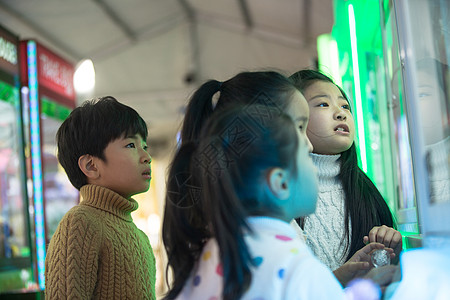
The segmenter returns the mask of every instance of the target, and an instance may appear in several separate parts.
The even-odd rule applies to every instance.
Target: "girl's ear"
[[[78,161],[78,165],[81,170],[86,176],[88,180],[91,179],[96,179],[100,176],[98,167],[97,169],[96,161],[96,157],[93,156],[88,154],[85,154],[80,157]]]
[[[267,174],[266,178],[268,186],[271,192],[274,196],[280,200],[287,200],[290,196],[290,192],[289,175],[290,175],[288,171],[281,168],[272,168]]]

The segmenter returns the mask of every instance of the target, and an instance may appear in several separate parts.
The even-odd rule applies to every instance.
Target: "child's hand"
[[[339,268],[334,271],[333,272],[335,276],[342,285],[342,286],[346,286],[348,282],[357,277],[361,277],[367,274],[367,273],[373,266],[371,263],[371,253],[375,250],[379,249],[383,249],[387,250],[391,254],[391,258],[395,257],[394,251],[390,248],[385,248],[384,244],[378,243],[370,243],[365,246],[359,250],[343,265]]]
[[[381,226],[376,226],[371,229],[368,236],[364,236],[363,241],[366,244],[374,242],[382,243],[387,247],[394,249],[395,257],[393,262],[395,265],[398,261],[399,255],[402,249],[402,237],[400,233],[396,230],[392,228],[383,225]]]
[[[400,267],[398,266],[391,265],[387,265],[370,270],[364,278],[369,279],[370,279],[378,285],[379,285],[384,295],[384,292],[387,286],[393,282],[398,281],[399,279],[397,274],[399,274]]]

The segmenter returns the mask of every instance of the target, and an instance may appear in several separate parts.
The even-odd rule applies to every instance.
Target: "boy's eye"
[[[344,104],[343,106],[342,104],[342,108],[349,110],[350,108],[348,104]]]
[[[316,106],[320,107],[328,107],[328,104],[324,102],[325,103],[321,103]]]
[[[148,146],[146,145],[144,145],[143,148],[144,150],[148,150]]]
[[[135,148],[135,144],[134,143],[130,143],[125,146],[128,148]]]

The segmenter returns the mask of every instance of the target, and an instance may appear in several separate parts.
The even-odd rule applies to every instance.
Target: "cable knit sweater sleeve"
[[[92,215],[86,214],[85,209],[81,208],[77,206],[68,212],[62,220],[53,236],[48,248],[48,252],[46,260],[46,299],[91,299],[97,279],[98,262],[98,258],[102,240],[101,235],[101,225],[98,218],[93,218]]]

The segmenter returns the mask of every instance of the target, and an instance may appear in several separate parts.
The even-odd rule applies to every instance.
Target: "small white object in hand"
[[[390,265],[390,254],[384,249],[377,249],[379,250],[375,250],[371,255],[371,261],[375,268],[383,266]]]

